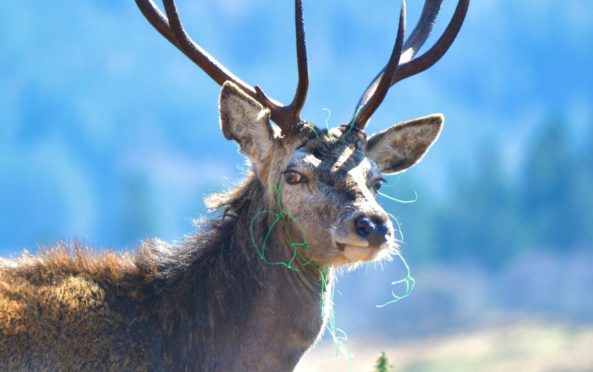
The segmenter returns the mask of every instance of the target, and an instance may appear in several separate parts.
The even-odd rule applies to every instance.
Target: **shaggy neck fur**
[[[135,256],[108,252],[96,253],[74,246],[74,253],[62,245],[35,255],[25,255],[15,260],[0,260],[0,370],[66,370],[237,371],[291,371],[307,349],[314,343],[323,327],[322,297],[331,294],[331,287],[321,294],[319,270],[313,265],[295,265],[298,272],[263,262],[251,242],[250,221],[263,209],[275,210],[276,205],[265,205],[266,192],[255,177],[250,176],[242,186],[211,201],[211,205],[222,211],[220,216],[202,224],[200,232],[179,244],[170,245],[156,240],[145,243]],[[276,226],[266,246],[269,260],[288,261],[292,253],[285,239],[283,226]],[[255,240],[261,242],[268,229],[269,220],[254,224]]]
[[[164,368],[193,369],[199,366],[203,370],[292,370],[305,352],[316,340],[323,326],[322,299],[319,270],[312,265],[295,264],[298,271],[293,271],[281,266],[274,266],[262,261],[251,241],[250,223],[257,213],[266,208],[274,210],[275,206],[264,206],[262,201],[267,200],[264,189],[256,178],[252,176],[241,187],[210,200],[210,204],[223,210],[222,217],[206,223],[204,231],[177,246],[170,246],[157,242],[146,245],[139,257],[139,264],[156,275],[154,284],[158,322],[162,324],[157,340],[152,342],[154,355],[164,354]],[[265,248],[270,261],[289,261],[291,252],[282,235],[283,228],[275,228]],[[270,222],[255,223],[253,233],[257,241],[263,241]]]

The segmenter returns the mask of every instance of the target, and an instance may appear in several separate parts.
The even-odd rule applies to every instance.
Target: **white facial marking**
[[[313,168],[317,168],[321,163],[322,161],[313,155],[312,154],[308,154],[308,155],[304,157],[303,162],[313,167]]]
[[[336,139],[341,137],[343,133],[339,128],[337,128],[333,127],[335,128],[330,128],[329,133],[329,135]]]
[[[355,151],[355,147],[353,145],[349,145],[351,146],[346,147],[335,163],[332,167],[331,171],[334,172],[338,171],[351,156],[354,152]]]
[[[367,158],[360,162],[357,166],[349,170],[348,173],[352,180],[357,184],[359,189],[365,196],[366,200],[375,200],[371,192],[367,185],[368,180],[367,179],[369,171],[372,169],[372,165]]]

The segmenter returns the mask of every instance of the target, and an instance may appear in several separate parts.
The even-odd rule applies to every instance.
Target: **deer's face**
[[[372,260],[390,251],[395,245],[393,226],[387,214],[376,200],[377,192],[383,181],[382,175],[374,161],[365,156],[365,141],[360,139],[355,135],[344,135],[339,129],[332,133],[324,133],[315,128],[310,134],[306,128],[301,137],[286,147],[284,156],[277,166],[270,171],[269,183],[279,181],[282,198],[286,211],[291,214],[302,227],[310,248],[303,252],[317,262],[323,264],[341,264]]]
[[[243,152],[250,160],[259,179],[269,192],[265,205],[281,208],[288,217],[285,234],[297,241],[307,241],[308,247],[301,249],[304,255],[318,264],[329,265],[339,265],[373,260],[386,255],[397,246],[394,228],[386,212],[376,201],[377,193],[383,182],[383,175],[401,172],[418,162],[438,137],[443,121],[442,116],[434,115],[397,125],[368,139],[346,128],[336,128],[329,131],[321,130],[308,124],[297,134],[280,137],[269,123],[269,111],[247,95],[232,83],[224,83],[220,100],[221,126],[226,138],[237,140]]]

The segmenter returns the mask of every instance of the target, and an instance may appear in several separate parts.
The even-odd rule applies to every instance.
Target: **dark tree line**
[[[476,171],[450,177],[455,186],[450,192],[451,199],[441,203],[427,202],[409,206],[393,205],[394,210],[401,210],[401,220],[405,222],[404,231],[413,245],[405,253],[417,262],[457,260],[468,260],[493,268],[500,267],[517,255],[528,250],[541,250],[556,251],[568,254],[572,251],[593,248],[593,129],[589,132],[587,138],[577,146],[563,120],[555,119],[543,123],[530,139],[517,172],[511,176],[501,160],[505,144],[483,146],[478,153]]]

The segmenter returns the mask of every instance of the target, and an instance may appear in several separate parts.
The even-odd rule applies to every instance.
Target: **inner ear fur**
[[[270,111],[262,106],[261,104],[249,96],[237,85],[227,80],[223,85],[221,90],[219,102],[220,120],[221,129],[225,137],[230,140],[235,140],[240,146],[241,152],[252,160],[257,162],[262,160],[269,155],[273,141],[274,131],[269,121],[270,117]]]
[[[386,130],[370,137],[367,143],[366,155],[375,162],[382,173],[387,174],[392,174],[401,172],[411,167],[415,164],[419,162],[438,138],[444,123],[444,116],[441,114],[433,114],[424,117],[418,118],[397,124]]]

